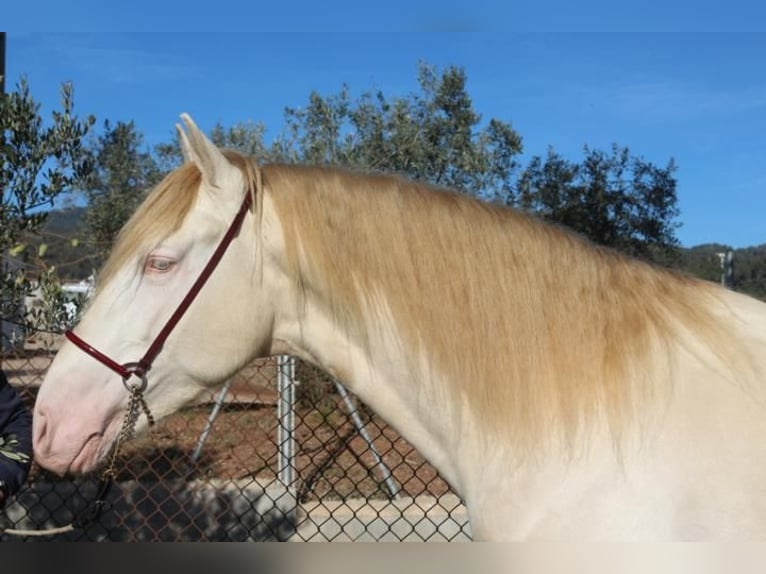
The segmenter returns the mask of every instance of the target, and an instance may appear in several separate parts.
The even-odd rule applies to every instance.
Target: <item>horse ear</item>
[[[204,181],[214,187],[223,187],[229,171],[235,169],[216,146],[211,142],[197,126],[188,114],[183,113],[181,118],[186,128],[186,140],[190,157],[200,170]]]
[[[179,142],[180,147],[184,163],[194,162],[195,161],[192,149],[186,134],[180,124],[176,124],[176,129],[178,134]]]

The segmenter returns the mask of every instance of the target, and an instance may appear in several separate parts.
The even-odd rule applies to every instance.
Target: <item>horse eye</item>
[[[167,272],[175,264],[172,260],[164,258],[154,257],[150,257],[147,261],[145,267],[147,271],[160,273]]]

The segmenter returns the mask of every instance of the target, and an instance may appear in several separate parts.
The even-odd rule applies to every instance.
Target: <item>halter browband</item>
[[[252,204],[252,193],[248,190],[239,210],[202,271],[181,302],[155,338],[144,355],[139,361],[120,364],[82,339],[71,330],[65,332],[66,338],[86,353],[122,377],[124,383],[129,389],[128,380],[133,376],[140,378],[140,389],[143,390],[147,384],[146,376],[167,339],[216,268],[224,254],[236,235],[248,210]]]

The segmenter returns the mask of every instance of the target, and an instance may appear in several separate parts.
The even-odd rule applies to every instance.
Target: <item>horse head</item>
[[[133,375],[146,381],[143,398],[156,418],[170,414],[233,374],[256,355],[267,352],[273,315],[267,299],[258,297],[258,290],[267,289],[267,282],[258,263],[254,213],[252,197],[260,193],[258,168],[244,157],[217,149],[186,114],[182,116],[186,131],[178,127],[185,164],[171,173],[152,191],[120,233],[109,258],[98,276],[96,291],[77,326],[61,346],[39,390],[34,413],[34,448],[38,464],[60,474],[91,471],[108,453],[119,434],[128,406]],[[147,422],[141,417],[137,430],[142,430]]]

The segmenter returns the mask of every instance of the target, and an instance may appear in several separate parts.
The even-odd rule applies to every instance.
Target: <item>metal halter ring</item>
[[[145,370],[139,362],[131,362],[122,365],[129,373],[128,375],[123,377],[122,380],[124,387],[130,392],[142,392],[147,388],[148,384],[147,376]],[[137,383],[132,382],[134,378],[138,379]]]

